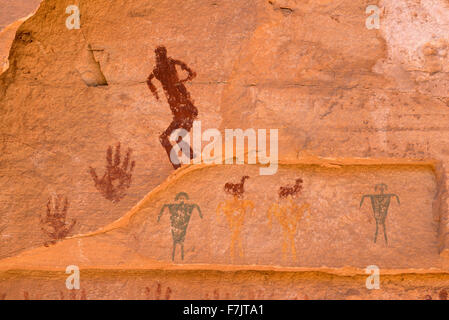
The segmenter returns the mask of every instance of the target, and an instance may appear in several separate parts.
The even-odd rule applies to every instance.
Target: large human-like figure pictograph
[[[173,147],[169,139],[170,135],[177,129],[185,129],[188,133],[191,129],[194,121],[198,115],[198,110],[194,105],[184,83],[196,77],[196,73],[189,68],[185,63],[167,56],[167,50],[164,46],[160,46],[155,49],[156,61],[156,65],[153,71],[149,76],[147,80],[147,85],[156,99],[159,100],[159,96],[156,88],[152,81],[155,77],[161,83],[171,110],[173,116],[173,120],[167,129],[159,137],[161,143],[165,150],[174,169],[181,167],[180,161],[177,163],[172,160],[170,156]],[[189,75],[184,79],[180,80],[176,69],[176,65],[180,66],[182,70],[186,71]],[[180,136],[176,142],[182,150],[187,149],[182,147],[182,136]],[[188,146],[190,150],[189,158],[193,160],[194,156],[192,149]]]

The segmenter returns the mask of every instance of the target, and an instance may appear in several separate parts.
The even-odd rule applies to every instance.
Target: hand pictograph
[[[113,162],[112,155],[112,145],[108,149],[106,155],[107,164],[106,165],[106,171],[101,179],[98,178],[95,168],[90,167],[90,173],[95,183],[95,186],[100,193],[107,199],[115,203],[121,200],[126,194],[126,189],[130,188],[132,177],[132,173],[135,166],[135,161],[132,161],[130,166],[129,164],[132,150],[129,148],[121,165],[120,143],[117,143],[114,160]]]
[[[41,228],[47,235],[51,240],[45,243],[45,246],[56,243],[56,241],[64,238],[68,235],[74,226],[77,220],[73,219],[70,225],[66,224],[66,217],[69,205],[68,204],[68,199],[63,197],[62,195],[58,195],[57,197],[53,199],[53,206],[52,204],[52,200],[49,198],[47,205],[46,217],[41,217],[40,221],[43,226]]]

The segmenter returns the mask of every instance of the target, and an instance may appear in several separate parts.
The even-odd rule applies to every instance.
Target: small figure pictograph
[[[388,241],[386,228],[386,224],[385,224],[388,213],[389,205],[390,207],[391,198],[396,198],[399,205],[400,205],[399,197],[395,194],[387,194],[383,192],[389,187],[386,184],[383,183],[375,185],[375,191],[379,190],[380,193],[376,194],[371,194],[363,195],[360,204],[360,209],[362,206],[365,198],[370,198],[373,212],[376,223],[376,229],[374,239],[374,243],[376,243],[378,234],[379,225],[383,227],[383,231],[384,235],[385,243],[388,244]]]

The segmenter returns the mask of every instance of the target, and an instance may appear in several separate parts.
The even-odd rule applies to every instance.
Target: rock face
[[[0,0],[0,31],[5,28],[5,27],[22,18],[29,15],[31,13],[37,8],[41,1],[42,0],[13,0],[15,1],[7,0]]]
[[[41,1],[39,0],[25,0],[17,1],[1,0],[0,3],[0,73],[7,69],[9,65],[8,62],[9,51],[16,32],[20,25],[30,16],[37,7]]]
[[[0,275],[7,298],[117,298],[221,298],[323,299],[380,298],[384,299],[437,297],[449,286],[448,187],[448,49],[448,1],[375,1],[353,0],[267,1],[199,0],[191,1],[95,0],[76,4],[81,14],[80,29],[66,27],[70,1],[44,0],[35,15],[19,26],[9,56],[9,67],[0,77],[0,116],[1,152]],[[206,132],[214,133],[226,150],[226,129],[255,129],[257,144],[246,146],[245,164],[190,164],[175,171],[163,146],[172,128],[184,128],[195,137],[194,120],[201,121],[203,160],[211,148]],[[261,129],[278,129],[277,170],[271,175],[261,175],[262,165],[249,163],[253,154],[263,164]],[[84,289],[75,295],[64,287],[67,265],[80,266]],[[365,267],[376,264],[387,281],[380,291],[365,288]],[[380,7],[379,29],[367,29],[368,5]],[[112,289],[121,283],[115,272],[123,272],[128,288],[122,292]],[[223,157],[212,154],[217,163],[230,159],[224,151]],[[106,285],[97,272],[104,272],[110,280]],[[208,285],[196,285],[201,277]],[[196,157],[202,151],[193,146]]]
[[[15,37],[16,32],[19,27],[26,19],[20,19],[16,21],[2,30],[0,32],[0,72],[7,70],[9,66],[9,62],[8,60],[10,48],[13,41]]]

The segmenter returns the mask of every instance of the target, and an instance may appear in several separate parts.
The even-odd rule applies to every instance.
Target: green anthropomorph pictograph
[[[186,232],[188,227],[191,216],[195,208],[198,210],[200,218],[203,218],[200,208],[197,204],[192,204],[184,202],[190,198],[186,192],[181,192],[176,195],[175,199],[175,203],[166,204],[162,207],[158,216],[158,223],[166,208],[168,208],[170,213],[171,228],[173,240],[173,246],[172,259],[174,262],[176,247],[176,245],[179,244],[181,248],[181,255],[182,261],[184,258],[184,241],[186,236]]]
[[[360,209],[362,206],[365,198],[370,198],[376,224],[376,228],[374,240],[376,244],[379,226],[380,224],[383,228],[385,243],[388,244],[388,240],[387,235],[385,222],[387,217],[388,211],[390,204],[391,198],[394,197],[397,199],[398,204],[400,204],[399,197],[395,194],[387,194],[383,192],[388,188],[386,184],[383,183],[375,185],[375,191],[379,190],[381,192],[377,194],[371,194],[363,195],[360,204]]]

